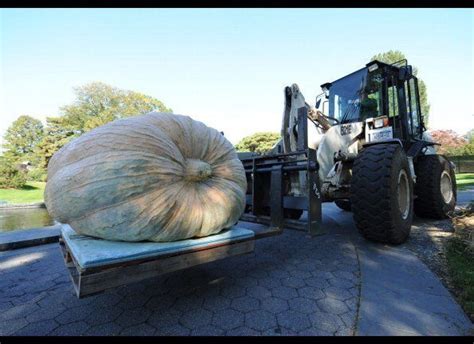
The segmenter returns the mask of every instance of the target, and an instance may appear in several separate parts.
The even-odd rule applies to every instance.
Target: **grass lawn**
[[[458,173],[460,174],[456,174],[456,181],[458,190],[466,190],[466,189],[474,187],[474,173]]]
[[[46,182],[29,182],[21,189],[0,189],[0,202],[5,201],[10,204],[23,204],[43,202],[43,195]]]
[[[474,315],[474,253],[466,249],[467,244],[457,237],[449,239],[446,252],[448,267],[454,286],[460,290],[460,298],[466,312],[471,315],[471,320]]]

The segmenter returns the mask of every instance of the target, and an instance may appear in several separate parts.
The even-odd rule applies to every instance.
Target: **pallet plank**
[[[250,240],[242,242],[200,251],[149,261],[136,265],[132,265],[115,267],[91,274],[81,275],[78,284],[78,297],[81,297],[111,288],[139,281],[171,272],[210,262],[228,257],[252,252],[254,249],[254,240]]]
[[[77,296],[80,298],[101,292],[108,289],[154,277],[171,272],[210,262],[229,257],[253,252],[255,244],[254,237],[242,240],[237,240],[228,244],[218,245],[210,245],[205,248],[200,247],[194,251],[188,252],[179,252],[175,254],[163,255],[153,258],[132,260],[119,264],[115,263],[99,267],[85,268],[81,267],[75,258],[66,240],[61,237],[59,241],[65,264],[67,268]]]

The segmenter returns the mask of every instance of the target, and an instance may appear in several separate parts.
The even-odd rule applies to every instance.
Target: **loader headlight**
[[[378,118],[374,119],[374,126],[375,128],[379,128],[383,127],[388,126],[388,118],[386,117],[380,117],[382,118]]]

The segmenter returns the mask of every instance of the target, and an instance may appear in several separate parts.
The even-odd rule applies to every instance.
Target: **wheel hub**
[[[403,219],[405,220],[408,217],[410,208],[410,200],[409,183],[407,174],[405,170],[401,170],[398,177],[398,188],[397,192],[399,209]]]
[[[452,199],[453,195],[452,182],[451,178],[448,172],[447,171],[443,171],[441,175],[440,182],[440,188],[441,194],[445,203],[450,203]]]

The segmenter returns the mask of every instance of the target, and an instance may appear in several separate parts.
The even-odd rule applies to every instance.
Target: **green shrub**
[[[15,163],[8,159],[1,157],[0,160],[0,188],[22,188],[26,184],[27,180],[27,173],[24,171],[20,171],[15,165]]]
[[[35,181],[45,182],[47,177],[47,171],[41,168],[38,168],[38,167],[28,171],[28,180]]]
[[[268,132],[259,132],[252,135],[244,137],[235,147],[237,151],[242,152],[249,152],[266,153],[272,149],[275,144],[279,141],[280,137],[280,133]]]

